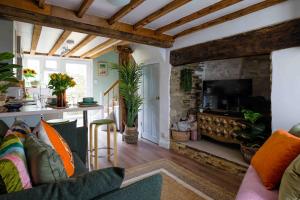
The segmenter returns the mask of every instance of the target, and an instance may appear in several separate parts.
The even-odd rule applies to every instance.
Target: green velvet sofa
[[[53,125],[68,143],[73,153],[75,166],[75,175],[68,180],[55,183],[40,185],[24,191],[11,193],[3,195],[0,195],[0,200],[26,200],[39,199],[48,200],[56,199],[73,200],[74,199],[87,200],[159,200],[160,198],[162,183],[162,178],[160,174],[149,177],[125,187],[120,187],[124,177],[124,169],[120,168],[110,168],[99,170],[89,172],[85,165],[87,152],[87,129],[83,127],[77,128],[72,130],[70,124]]]

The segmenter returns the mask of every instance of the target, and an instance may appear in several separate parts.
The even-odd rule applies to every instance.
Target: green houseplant
[[[241,151],[245,160],[248,162],[250,162],[253,156],[259,148],[262,145],[269,135],[267,134],[265,125],[261,120],[263,116],[262,114],[251,110],[243,109],[245,110],[242,110],[244,120],[243,121],[243,122],[246,126],[246,128],[241,130],[238,137],[237,137],[241,142]]]
[[[6,52],[2,52],[4,53],[0,53],[0,106],[2,106],[4,105],[6,101],[6,97],[7,89],[17,83],[19,83],[18,79],[15,76],[13,69],[20,68],[23,66],[12,64],[6,62],[14,58],[14,56],[12,53]]]
[[[182,69],[180,72],[180,86],[181,90],[183,90],[185,92],[190,92],[192,89],[192,74],[193,70],[191,69]]]
[[[125,125],[124,138],[127,143],[133,144],[137,143],[138,139],[138,134],[136,122],[140,108],[143,103],[143,99],[138,93],[141,81],[142,73],[142,69],[141,65],[139,65],[133,62],[128,62],[130,63],[119,65],[114,65],[113,68],[119,70],[119,81],[120,95],[124,100],[125,105],[126,109],[126,118]]]

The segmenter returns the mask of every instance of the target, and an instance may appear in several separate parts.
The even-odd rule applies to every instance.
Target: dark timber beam
[[[82,16],[83,18],[83,16],[94,1],[95,0],[83,0],[83,1],[78,11],[77,12],[77,16],[81,18]]]
[[[297,19],[260,29],[244,33],[221,39],[195,45],[171,51],[170,56],[170,62],[173,66],[177,66],[211,60],[215,60],[233,58],[251,56],[269,54],[273,51],[276,50],[299,46],[300,46],[300,18]]]
[[[131,0],[131,2],[122,8],[109,19],[108,18],[108,22],[111,26],[113,24],[120,19],[126,15],[131,11],[144,2],[146,0]]]
[[[110,38],[138,43],[166,48],[172,47],[174,40],[172,36],[161,34],[155,34],[154,30],[144,28],[134,31],[133,26],[125,23],[117,22],[111,26],[107,23],[107,19],[90,15],[85,15],[81,18],[78,18],[74,11],[66,9],[61,7],[45,4],[44,10],[40,8],[31,0],[0,0],[0,16],[7,19],[14,20],[47,26],[60,29],[78,32]]]

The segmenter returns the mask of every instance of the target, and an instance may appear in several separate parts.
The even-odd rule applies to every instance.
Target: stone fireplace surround
[[[222,60],[215,60],[175,67],[172,67],[171,71],[170,88],[170,117],[171,125],[186,117],[187,113],[190,109],[195,109],[199,112],[199,108],[202,103],[202,80],[215,80],[238,79],[253,79],[253,96],[263,96],[266,100],[270,101],[271,93],[271,64],[270,55],[261,55],[263,56],[258,56],[238,58]],[[180,90],[180,71],[185,68],[194,69],[193,80],[192,79],[193,84],[192,91],[187,93]],[[215,147],[219,144],[209,140],[202,144],[199,142],[189,142],[182,144],[185,146],[193,150],[198,149],[209,154],[216,154],[208,147],[210,143]],[[225,157],[221,154],[215,155],[223,159],[229,160],[240,165],[243,161],[241,157],[236,157],[237,153],[232,153],[234,151],[239,151],[238,147],[230,149],[230,146],[226,145],[226,147],[222,146],[220,149],[229,148]],[[172,149],[177,151],[183,148],[175,148],[179,146],[171,145]],[[185,154],[189,151],[185,150]],[[230,158],[231,152],[232,154],[232,158]]]

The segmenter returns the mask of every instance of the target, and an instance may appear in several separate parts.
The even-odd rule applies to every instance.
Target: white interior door
[[[159,143],[159,64],[151,64],[149,65],[145,65],[143,68],[143,78],[142,91],[142,95],[144,99],[144,103],[142,109],[142,137],[155,143]]]

